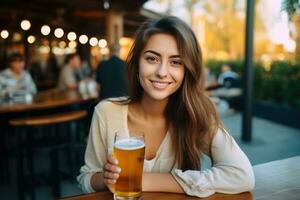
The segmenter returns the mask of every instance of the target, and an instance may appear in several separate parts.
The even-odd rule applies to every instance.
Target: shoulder
[[[23,73],[26,78],[31,78],[31,74],[26,70],[24,70]]]
[[[4,76],[4,74],[5,70],[1,70],[3,71],[0,71],[0,77]]]
[[[1,71],[0,70],[0,75],[3,76],[9,76],[10,72],[11,71],[7,68],[8,69],[5,69]]]
[[[101,61],[99,64],[100,70],[102,66],[104,66],[108,65],[110,60],[106,60],[108,59]]]
[[[5,79],[5,73],[4,72],[5,70],[1,71],[0,72],[0,80]]]
[[[206,134],[203,139],[204,141],[205,147],[207,147],[208,148],[204,148],[204,153],[209,156],[211,156],[211,151],[214,149],[221,149],[225,146],[230,145],[233,141],[233,139],[231,135],[227,132],[225,128],[221,127],[220,127],[210,134]]]
[[[104,116],[109,116],[114,114],[118,114],[122,112],[122,111],[127,105],[128,97],[118,97],[116,98],[109,98],[101,101],[97,104],[95,108],[95,112],[99,115]]]
[[[123,60],[116,56],[113,56],[110,58],[111,62],[120,64],[121,65],[125,64],[125,62]]]
[[[237,73],[232,71],[229,71],[224,73],[224,77],[225,77],[228,78],[226,77],[233,78],[237,78],[238,76],[238,74]]]
[[[31,75],[25,70],[24,70],[21,75],[21,79],[24,81],[29,81],[31,77]]]
[[[218,129],[214,136],[212,140],[212,148],[223,148],[228,145],[230,145],[231,146],[234,141],[233,137],[229,134],[225,128],[218,128]]]
[[[109,66],[109,64],[108,60],[104,60],[102,61],[98,64],[97,73],[101,74],[102,72],[106,70]]]

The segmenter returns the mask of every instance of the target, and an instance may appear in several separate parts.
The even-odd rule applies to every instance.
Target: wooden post
[[[123,35],[123,14],[112,11],[111,11],[107,14],[106,19],[106,34],[108,45],[119,45],[119,41],[120,39]]]

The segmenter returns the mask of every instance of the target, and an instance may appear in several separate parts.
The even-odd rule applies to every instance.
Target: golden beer
[[[119,162],[119,166],[121,170],[119,177],[115,185],[115,199],[137,199],[141,196],[142,190],[142,179],[144,159],[145,150],[145,146],[143,138],[129,137],[131,138],[124,138],[116,139],[114,146],[114,156]]]

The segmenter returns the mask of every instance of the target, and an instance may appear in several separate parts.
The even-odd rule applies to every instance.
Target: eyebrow
[[[160,57],[161,57],[161,53],[160,55],[159,53],[152,50],[146,50],[144,53],[144,54],[149,53],[155,54],[156,55]],[[179,58],[182,56],[178,55],[174,55],[170,56],[170,58]]]

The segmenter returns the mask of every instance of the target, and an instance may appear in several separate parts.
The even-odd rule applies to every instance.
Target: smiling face
[[[179,53],[178,47],[176,41],[174,37],[168,34],[159,33],[151,36],[148,40],[141,54],[139,61],[139,81],[144,91],[143,95],[151,98],[155,100],[163,100],[167,98],[172,94],[178,90],[182,83],[184,78],[185,68]]]

